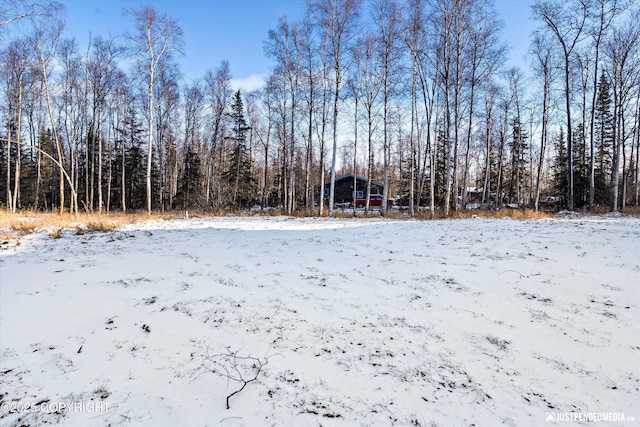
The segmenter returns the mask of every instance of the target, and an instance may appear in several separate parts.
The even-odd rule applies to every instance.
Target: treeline
[[[265,53],[274,63],[263,87],[247,94],[232,90],[230,65],[225,61],[196,81],[184,82],[179,75],[183,32],[175,20],[149,7],[126,10],[132,31],[114,38],[92,37],[88,46],[80,46],[64,32],[59,3],[32,4],[11,0],[0,21],[0,203],[13,212],[19,209],[87,211],[196,209],[215,211],[276,207],[288,213],[302,209],[312,215],[334,212],[334,178],[350,172],[384,184],[383,215],[389,198],[402,197],[412,215],[418,209],[443,210],[445,214],[471,205],[497,209],[504,205],[539,208],[546,199],[571,210],[605,205],[613,212],[638,203],[640,135],[640,8],[627,0],[537,0],[530,10],[540,27],[531,37],[528,79],[520,69],[505,67],[507,47],[492,0],[313,0],[300,20],[279,19],[264,41]],[[330,182],[327,198],[320,183]]]

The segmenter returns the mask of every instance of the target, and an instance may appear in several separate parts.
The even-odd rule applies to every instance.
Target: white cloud
[[[266,78],[266,76],[262,74],[254,74],[244,78],[235,79],[231,79],[230,83],[232,90],[240,90],[243,92],[249,92],[260,88],[264,86]]]

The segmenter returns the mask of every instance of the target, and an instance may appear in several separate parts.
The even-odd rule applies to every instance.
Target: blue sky
[[[249,89],[262,76],[267,75],[273,62],[264,56],[263,45],[269,29],[275,28],[280,17],[284,15],[291,21],[301,18],[305,8],[305,0],[60,0],[66,7],[67,36],[76,36],[81,51],[85,49],[89,34],[107,36],[120,34],[133,28],[132,19],[122,13],[123,8],[151,5],[160,13],[166,13],[178,21],[184,32],[185,54],[180,60],[182,71],[187,81],[203,76],[206,70],[216,68],[224,58],[229,61],[233,77],[238,85]],[[528,49],[529,35],[536,25],[529,20],[531,0],[496,0],[496,9],[505,23],[504,34],[511,46],[512,64],[527,68],[523,59]]]

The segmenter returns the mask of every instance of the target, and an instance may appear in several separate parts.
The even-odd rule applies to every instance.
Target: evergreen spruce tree
[[[124,163],[122,150],[119,150],[114,159],[113,169],[114,173],[114,203],[120,202],[122,198],[121,192],[123,175],[123,162],[124,164],[124,185],[126,209],[144,209],[146,202],[146,151],[143,146],[143,132],[141,124],[137,121],[133,115],[125,119],[122,124],[122,128],[117,130],[119,138],[116,142],[121,148],[124,143]],[[123,210],[123,205],[119,207]]]
[[[594,122],[595,164],[595,195],[594,202],[597,204],[609,204],[608,194],[609,178],[611,176],[612,158],[612,149],[614,137],[613,130],[614,120],[611,108],[612,100],[610,96],[610,84],[603,71],[599,81]]]
[[[283,192],[284,182],[284,172],[281,161],[276,157],[274,157],[270,164],[269,170],[273,171],[273,178],[270,180],[267,199],[267,205],[273,208],[282,206],[284,202]]]
[[[15,135],[15,126],[12,120],[9,120],[6,125],[7,132],[0,134],[0,205],[7,207],[11,206],[10,205],[8,190],[10,191],[13,187],[13,176],[9,175],[9,183],[6,179],[7,175],[7,154],[8,134]],[[15,166],[15,156],[16,150],[14,141],[12,141],[9,156],[9,163],[12,171]],[[8,184],[9,190],[7,187]]]
[[[435,190],[434,192],[435,204],[441,206],[444,200],[446,189],[446,165],[447,145],[445,133],[443,125],[439,125],[436,136],[436,140],[437,150],[435,158],[435,170],[434,185]]]
[[[196,208],[201,208],[201,183],[203,179],[203,175],[201,171],[201,165],[200,158],[197,151],[193,147],[189,147],[186,152],[183,172],[181,177],[177,194],[175,200],[176,207],[183,209]]]
[[[59,188],[58,183],[58,177],[55,164],[48,156],[40,155],[40,165],[39,178],[36,182],[35,208],[47,210],[52,209],[57,204]],[[52,157],[54,156],[54,144],[51,129],[47,129],[40,132],[39,137],[38,146],[40,150]]]
[[[231,142],[228,147],[228,165],[222,177],[226,185],[228,206],[234,209],[245,209],[250,207],[257,202],[257,184],[252,172],[252,166],[247,146],[246,133],[250,128],[247,124],[244,114],[244,109],[240,91],[238,90],[234,95],[231,107],[231,114],[232,134],[230,138]]]
[[[511,161],[507,173],[508,180],[505,189],[510,201],[514,201],[518,203],[524,202],[524,190],[526,186],[526,171],[529,145],[527,142],[528,136],[522,128],[520,118],[516,116],[512,122],[512,137],[509,143],[509,147],[511,151]]]
[[[581,123],[576,126],[576,130],[573,134],[573,146],[574,172],[574,208],[581,208],[587,205],[588,201],[589,187],[589,161],[587,153],[586,139],[584,133],[584,125]]]
[[[86,151],[82,150],[80,155],[81,161],[86,167],[81,170],[82,176],[80,181],[84,183],[87,178],[87,171],[90,171],[88,175],[89,183],[93,185],[93,188],[88,188],[84,185],[79,185],[78,192],[78,196],[80,200],[84,200],[89,206],[94,207],[97,200],[97,187],[99,184],[97,181],[97,172],[98,168],[97,161],[98,163],[99,137],[93,123],[89,123],[85,140],[86,144]],[[93,193],[93,200],[90,198]]]
[[[35,207],[35,192],[37,185],[37,158],[38,154],[37,150],[26,149],[22,149],[21,152],[20,186],[18,202],[17,208],[20,209],[26,207]]]
[[[562,202],[561,205],[566,207],[566,197],[568,185],[567,172],[567,149],[565,139],[564,128],[561,127],[559,135],[554,144],[555,155],[553,160],[553,176],[554,190],[560,197]]]
[[[0,206],[10,207],[11,201],[6,199],[8,195],[7,186],[7,156],[8,132],[12,135],[9,157],[10,166],[9,189],[17,204],[16,208],[20,209],[27,206],[32,206],[34,200],[36,183],[36,168],[35,157],[38,151],[25,148],[19,150],[16,139],[17,127],[13,120],[9,120],[5,127],[8,130],[0,135]],[[20,172],[18,192],[17,197],[14,193],[15,189],[15,176],[18,154],[20,157]],[[24,140],[22,143],[24,147]]]

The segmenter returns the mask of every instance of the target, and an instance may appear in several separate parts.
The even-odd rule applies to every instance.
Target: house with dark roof
[[[336,204],[348,204],[352,202],[354,197],[354,174],[348,174],[335,179],[334,202]],[[361,199],[366,198],[367,183],[367,179],[355,175],[356,195],[355,193],[356,198]],[[382,184],[372,181],[371,182],[371,195],[382,195],[384,188]],[[323,199],[328,201],[331,181],[324,182],[323,191]],[[316,185],[315,194],[318,194],[320,185]]]

